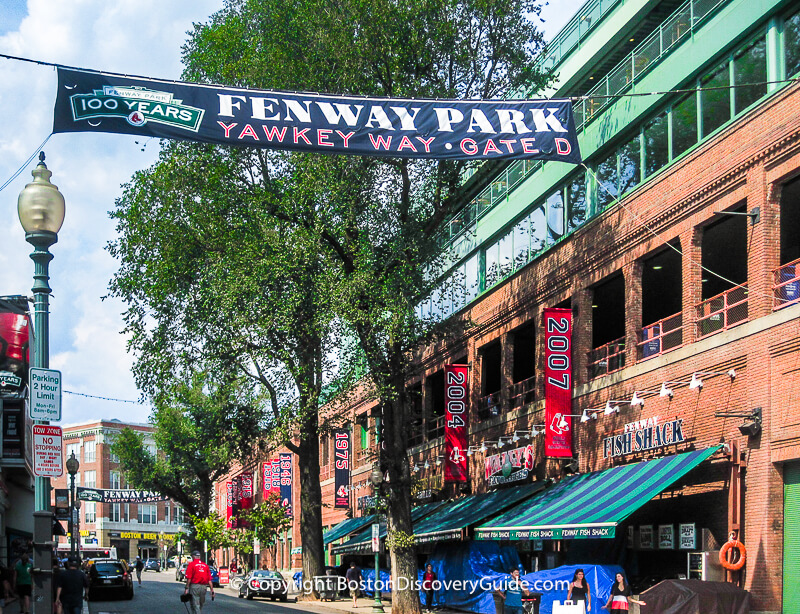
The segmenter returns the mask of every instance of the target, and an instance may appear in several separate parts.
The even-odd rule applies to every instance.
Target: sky
[[[126,306],[116,299],[104,298],[117,264],[104,247],[117,236],[114,225],[108,214],[133,172],[153,165],[158,153],[158,142],[125,135],[73,133],[52,135],[45,147],[46,163],[66,201],[65,222],[51,251],[55,255],[51,265],[50,368],[62,371],[62,389],[76,393],[134,401],[140,397],[131,373],[133,356],[127,353],[121,314]],[[0,53],[70,66],[176,80],[181,74],[180,49],[193,23],[204,22],[223,5],[221,0],[0,0]],[[0,185],[5,184],[50,134],[57,76],[52,67],[0,58]],[[0,193],[0,295],[31,294],[33,266],[16,211],[16,198],[30,179],[35,160]],[[149,406],[64,394],[62,402],[62,424],[70,424],[103,418],[137,422],[146,422],[150,412]],[[551,0],[542,10],[546,38],[553,37],[582,4],[584,0]]]

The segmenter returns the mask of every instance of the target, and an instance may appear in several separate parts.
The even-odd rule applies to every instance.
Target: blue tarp
[[[523,578],[528,582],[529,590],[543,593],[539,613],[544,614],[552,614],[553,602],[557,600],[563,603],[567,598],[568,585],[572,580],[577,569],[583,569],[590,587],[592,608],[592,613],[604,611],[600,610],[600,606],[605,605],[608,599],[614,579],[615,573],[624,573],[621,567],[614,565],[600,565],[582,564],[580,565],[567,565],[552,569],[524,575]],[[538,586],[543,590],[535,590]]]

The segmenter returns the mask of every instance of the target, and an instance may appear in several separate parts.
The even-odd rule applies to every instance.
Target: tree
[[[259,541],[262,547],[267,547],[276,542],[280,532],[291,526],[291,520],[287,517],[285,509],[280,506],[280,497],[274,493],[266,501],[240,513],[240,517],[248,523],[253,534]]]
[[[157,452],[153,454],[144,444],[144,435],[127,428],[122,430],[111,446],[111,451],[119,457],[122,470],[129,484],[137,488],[159,491],[180,504],[192,520],[209,516],[214,482],[228,473],[236,461],[253,456],[258,449],[261,417],[251,393],[232,377],[222,377],[220,382],[206,373],[195,373],[188,383],[176,382],[165,383],[165,389],[154,397],[154,409],[151,419]]]
[[[542,48],[542,37],[531,22],[540,12],[536,0],[422,0],[414,3],[391,0],[277,0],[267,3],[250,0],[230,0],[209,24],[197,25],[184,50],[185,79],[253,87],[409,98],[492,98],[538,91],[551,77],[536,72],[532,59]],[[281,170],[295,198],[265,201],[267,212],[278,220],[315,235],[342,275],[334,295],[336,313],[356,336],[383,413],[385,440],[379,463],[388,474],[389,528],[398,546],[391,551],[393,577],[416,577],[416,563],[409,537],[412,532],[409,464],[406,456],[410,401],[405,384],[415,368],[415,353],[430,331],[415,315],[415,307],[432,287],[432,279],[422,274],[438,253],[437,233],[443,221],[466,201],[463,161],[423,161],[295,155],[281,158],[285,166],[275,166],[272,155],[259,156],[253,180],[249,164],[232,173],[242,199],[260,191],[261,178]],[[414,591],[396,591],[392,604],[401,611],[411,613],[420,611]]]
[[[191,521],[195,531],[195,537],[198,542],[206,542],[209,550],[214,550],[231,546],[233,542],[230,531],[226,526],[226,520],[215,512],[213,512],[205,518],[195,517],[191,517]]]

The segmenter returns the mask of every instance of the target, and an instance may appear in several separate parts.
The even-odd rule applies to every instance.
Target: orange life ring
[[[719,554],[719,559],[722,566],[726,569],[732,571],[740,570],[744,565],[746,561],[746,549],[743,543],[737,540],[725,542]],[[739,554],[739,558],[734,562],[729,561],[726,555],[732,549],[738,550]]]

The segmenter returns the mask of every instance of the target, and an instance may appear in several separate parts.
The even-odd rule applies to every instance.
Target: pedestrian
[[[353,607],[357,607],[357,599],[359,595],[359,592],[363,578],[361,570],[354,561],[351,561],[349,569],[346,571],[345,576],[350,593],[353,599]],[[376,583],[376,591],[377,589],[377,581]]]
[[[519,569],[515,568],[510,572],[511,578],[504,581],[501,586],[495,592],[502,597],[504,604],[504,614],[524,614],[522,599],[523,592],[526,596],[530,594],[522,579],[521,581]]]
[[[434,583],[437,579],[437,575],[433,570],[432,564],[428,563],[423,576],[422,587],[425,593],[426,602],[425,606],[428,613],[432,612],[434,591]]]
[[[591,597],[589,584],[585,578],[584,570],[579,568],[574,573],[573,579],[569,586],[567,600],[572,600],[583,606],[583,611],[587,613],[591,611]]]
[[[139,555],[137,557],[134,566],[139,586],[143,585],[141,579],[142,577],[142,572],[144,568],[144,563]]]
[[[629,610],[629,603],[635,603],[641,606],[647,605],[644,601],[636,600],[631,597],[631,591],[629,586],[625,581],[622,573],[616,573],[615,580],[607,604],[601,607],[608,610],[613,614],[627,613]]]
[[[214,598],[214,590],[209,566],[201,560],[201,553],[196,550],[192,552],[192,561],[188,564],[185,575],[186,579],[185,593],[191,596],[192,613],[197,614],[201,614],[205,601],[206,589],[210,587],[212,602]]]
[[[30,610],[32,589],[32,572],[33,566],[30,560],[27,552],[24,552],[14,568],[14,582],[15,590],[20,600],[20,614],[30,614]]]
[[[89,584],[87,576],[79,568],[79,564],[77,559],[71,557],[68,561],[66,570],[61,571],[58,576],[55,603],[62,605],[64,614],[81,614],[84,598],[88,600],[88,590]]]

